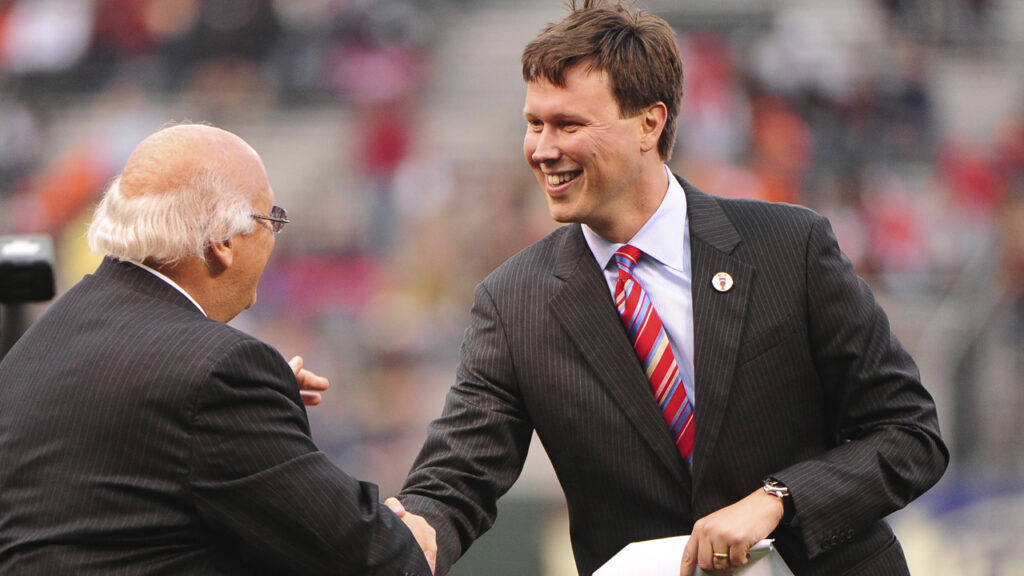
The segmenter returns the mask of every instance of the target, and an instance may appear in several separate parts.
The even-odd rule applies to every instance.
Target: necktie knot
[[[622,246],[615,252],[614,256],[619,269],[619,274],[621,278],[624,274],[630,277],[643,252],[636,247],[627,244]]]

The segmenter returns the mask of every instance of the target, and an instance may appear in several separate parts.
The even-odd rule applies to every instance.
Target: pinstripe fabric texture
[[[303,403],[289,366],[276,350],[244,333],[204,317],[182,294],[141,268],[107,259],[100,268],[66,293],[35,323],[0,364],[0,573],[24,575],[245,574],[429,574],[428,567],[409,530],[378,501],[377,487],[356,480],[334,466],[313,444]]]
[[[685,390],[672,347],[661,321],[647,294],[632,274],[643,253],[634,246],[626,245],[617,250],[614,256],[617,263],[619,277],[616,285],[615,302],[617,310],[629,335],[665,421],[672,434],[674,442],[688,465],[692,465],[693,435],[693,410]]]
[[[628,542],[690,533],[694,521],[752,493],[769,473],[790,487],[796,513],[791,525],[781,526],[773,535],[782,555],[798,576],[889,576],[908,573],[902,550],[883,518],[931,487],[943,473],[949,456],[939,434],[934,403],[922,385],[915,364],[891,332],[885,314],[839,250],[827,220],[801,207],[710,197],[683,181],[687,197],[692,248],[696,396],[701,399],[696,420],[693,468],[688,470],[664,422],[596,262],[577,225],[564,226],[509,260],[478,285],[461,353],[461,360],[442,415],[433,423],[401,496],[408,509],[425,514],[438,531],[440,575],[495,521],[495,502],[517,479],[535,430],[552,463],[567,500],[573,549],[580,574],[589,575]],[[718,271],[730,273],[735,283],[727,293],[714,290],[710,281]]]

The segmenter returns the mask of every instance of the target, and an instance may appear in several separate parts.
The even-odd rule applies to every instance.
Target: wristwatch
[[[770,476],[763,478],[763,489],[767,494],[772,495],[780,499],[784,508],[784,513],[780,524],[789,525],[793,519],[794,511],[788,487],[780,481]]]
[[[765,492],[784,500],[790,496],[789,489],[787,486],[775,478],[768,476],[763,479],[763,488]]]

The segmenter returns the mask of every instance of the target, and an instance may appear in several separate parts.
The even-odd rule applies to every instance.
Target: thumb
[[[297,374],[302,368],[303,364],[303,357],[296,355],[291,358],[288,363],[291,368],[293,372]]]
[[[385,500],[384,504],[394,513],[400,518],[404,516],[406,512],[405,508],[397,498],[393,497],[390,497]]]

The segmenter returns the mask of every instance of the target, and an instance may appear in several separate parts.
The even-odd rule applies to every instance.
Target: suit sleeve
[[[812,227],[806,252],[807,302],[810,345],[825,395],[827,421],[833,423],[834,448],[817,458],[804,461],[774,474],[791,489],[796,516],[794,521],[802,533],[808,556],[814,557],[909,503],[940,479],[950,456],[940,436],[934,402],[922,384],[914,361],[892,333],[887,318],[865,282],[856,275],[849,260],[841,252],[827,220],[821,218]]]
[[[305,411],[293,373],[282,357],[273,348],[254,340],[242,340],[214,362],[209,378],[198,388],[194,402],[191,468],[188,472],[196,510],[215,536],[231,543],[230,548],[245,551],[257,566],[270,572],[304,574],[430,574],[428,564],[410,531],[391,511],[379,503],[377,486],[356,480],[332,464],[312,442]]]
[[[438,545],[437,574],[443,576],[474,540],[488,530],[495,520],[497,499],[507,491],[519,476],[525,461],[533,429],[524,412],[515,389],[515,372],[505,329],[490,293],[483,285],[477,287],[469,326],[465,334],[455,384],[448,393],[442,415],[430,424],[426,440],[399,497],[407,509],[426,517],[437,532]]]

